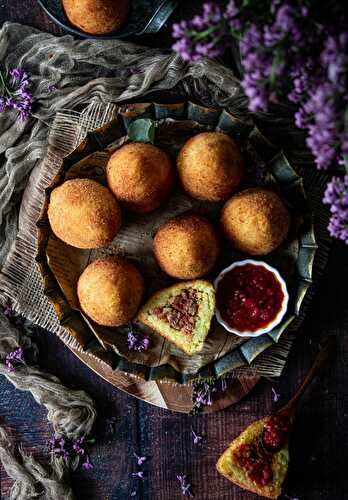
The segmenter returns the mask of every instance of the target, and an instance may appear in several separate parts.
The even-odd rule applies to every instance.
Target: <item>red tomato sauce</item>
[[[264,425],[262,434],[259,438],[249,443],[241,444],[233,453],[233,457],[237,464],[245,470],[249,478],[257,484],[261,486],[265,486],[271,482],[273,478],[273,474],[272,465],[274,454],[278,452],[285,444],[288,440],[290,425],[288,418],[277,415],[273,415],[267,419]]]
[[[218,285],[217,296],[217,305],[222,318],[230,327],[242,332],[247,331],[253,332],[265,327],[275,319],[281,308],[284,297],[280,282],[273,273],[261,265],[245,264],[234,268],[230,271],[226,273]]]

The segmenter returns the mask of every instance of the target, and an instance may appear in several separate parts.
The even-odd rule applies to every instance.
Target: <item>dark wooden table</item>
[[[348,386],[347,381],[348,353],[348,249],[344,245],[334,244],[325,277],[321,281],[304,325],[292,350],[283,375],[278,383],[263,380],[249,396],[239,404],[216,414],[187,416],[162,410],[139,401],[117,390],[98,377],[76,359],[72,353],[53,335],[47,332],[36,335],[40,353],[39,364],[58,376],[69,386],[85,389],[96,401],[99,413],[96,431],[97,441],[90,453],[95,468],[89,474],[80,469],[72,475],[73,487],[79,500],[124,500],[128,499],[175,500],[182,497],[176,478],[177,473],[186,473],[192,481],[196,500],[251,500],[257,497],[234,487],[215,472],[215,463],[219,455],[234,437],[253,420],[271,412],[291,396],[306,372],[316,351],[319,340],[332,333],[339,337],[339,351],[336,359],[327,372],[309,391],[298,414],[291,447],[291,468],[285,488],[286,493],[301,500],[343,500],[348,498],[347,464],[348,442]],[[25,448],[44,462],[47,458],[46,442],[52,432],[46,420],[45,410],[37,405],[29,394],[18,392],[3,376],[0,380],[0,416]],[[62,33],[41,11],[35,0],[1,0],[0,5],[0,21],[14,21],[30,25],[58,35]],[[156,46],[171,46],[169,31],[164,30],[160,35],[138,38],[138,43]],[[190,16],[199,9],[201,1],[193,0],[181,4],[171,21]],[[144,468],[146,474],[144,482],[130,475],[137,469],[132,452],[148,456],[148,461]],[[8,499],[11,482],[1,468],[0,481],[1,499]],[[104,433],[106,418],[116,416],[116,432],[110,437]],[[190,426],[206,437],[201,444],[193,445]],[[280,403],[274,404],[271,389],[272,385],[281,395]]]

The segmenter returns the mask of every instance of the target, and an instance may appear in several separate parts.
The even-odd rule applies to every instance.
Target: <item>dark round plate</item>
[[[86,33],[71,25],[64,11],[61,0],[38,0],[39,4],[53,21],[65,30],[80,37],[95,39],[120,39],[132,36],[145,34],[156,33],[159,31],[177,6],[178,0],[131,0],[131,11],[129,15],[128,20],[121,30],[111,34],[105,35],[94,35]]]

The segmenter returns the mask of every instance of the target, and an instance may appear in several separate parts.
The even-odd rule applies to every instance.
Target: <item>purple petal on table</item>
[[[192,497],[194,496],[191,490],[191,484],[187,483],[187,476],[182,474],[181,475],[177,475],[177,480],[179,481],[181,489],[183,496],[187,496]]]
[[[144,479],[144,472],[142,471],[137,471],[139,472],[135,472],[131,473],[131,475],[137,477],[141,479]]]
[[[134,452],[133,454],[137,460],[138,465],[141,466],[147,459],[147,457],[143,456],[139,456]]]
[[[203,441],[203,437],[200,435],[199,435],[195,432],[193,428],[191,428],[191,432],[193,437],[193,442],[194,444],[198,444],[202,439]]]
[[[272,386],[271,390],[273,394],[273,398],[274,402],[278,402],[278,400],[279,400],[281,396],[279,392],[278,394],[275,389]]]
[[[86,470],[90,470],[94,468],[93,464],[92,464],[88,455],[86,455],[86,457],[85,461],[82,465],[82,467]]]

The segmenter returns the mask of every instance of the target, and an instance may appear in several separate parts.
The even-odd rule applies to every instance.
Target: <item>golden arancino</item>
[[[172,188],[174,176],[171,162],[167,154],[151,144],[135,142],[124,145],[111,156],[107,165],[107,181],[110,189],[121,204],[127,209],[134,212],[145,213],[151,212],[160,206],[167,198]]]
[[[130,7],[130,0],[63,0],[63,6],[67,17],[72,25],[87,33],[95,35],[98,34],[107,34],[119,30],[124,23],[128,15]]]
[[[184,214],[170,220],[161,226],[154,239],[154,252],[158,263],[162,269],[168,274],[173,277],[181,279],[192,279],[200,277],[209,272],[214,266],[219,253],[219,239],[216,231],[211,223],[206,219],[198,215],[192,214]]]
[[[96,248],[102,247],[108,245],[115,237],[121,225],[121,212],[117,201],[108,189],[97,182],[89,179],[72,179],[65,182],[53,190],[50,196],[50,201],[48,209],[48,216],[52,231],[59,239],[72,246],[83,249]]]
[[[95,261],[86,268],[78,280],[77,292],[81,308],[92,320],[101,325],[113,327],[121,326],[134,318],[139,308],[144,291],[144,282],[142,276],[136,268],[131,262],[124,258],[116,256],[111,256]]]
[[[250,188],[238,193],[228,200],[222,210],[221,219],[222,230],[235,249],[251,255],[265,255],[276,249],[285,239],[289,231],[291,219],[288,211],[283,202],[277,194],[269,189],[259,188]]]
[[[229,135],[221,132],[204,132],[193,137],[186,142],[179,153],[177,160],[178,173],[184,190],[194,198],[207,201],[216,202],[226,199],[235,191],[242,179],[244,174],[244,162],[239,147]]]

